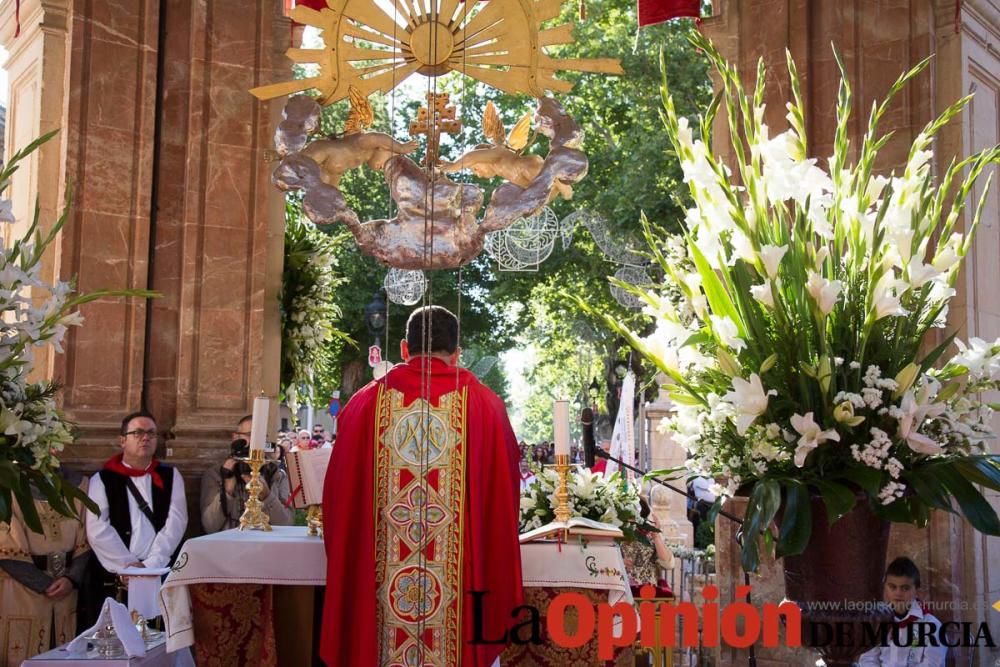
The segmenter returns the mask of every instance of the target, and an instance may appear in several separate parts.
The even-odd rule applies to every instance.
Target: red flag
[[[286,0],[286,12],[289,8],[288,5],[301,6],[307,7],[319,11],[328,7],[327,0]]]
[[[667,21],[676,18],[700,18],[700,8],[701,0],[638,0],[638,20],[639,26],[650,25]]]

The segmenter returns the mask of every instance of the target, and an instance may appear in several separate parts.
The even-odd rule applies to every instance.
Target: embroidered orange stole
[[[419,398],[404,407],[402,392],[382,387],[379,391],[376,415],[374,522],[379,662],[381,666],[458,667],[462,654],[462,583],[466,457],[465,415],[467,400],[467,389],[442,395],[436,407]]]

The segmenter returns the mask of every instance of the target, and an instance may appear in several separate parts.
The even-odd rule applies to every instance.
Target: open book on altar
[[[333,448],[320,448],[286,453],[286,459],[293,506],[297,508],[305,508],[311,505],[322,505],[324,482]]]
[[[519,538],[520,543],[524,543],[557,537],[565,529],[571,535],[581,535],[603,537],[611,539],[624,537],[622,531],[613,525],[582,517],[574,517],[566,521],[555,521],[521,534]]]

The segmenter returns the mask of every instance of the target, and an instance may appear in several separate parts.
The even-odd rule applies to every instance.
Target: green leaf
[[[950,335],[939,345],[932,350],[921,360],[920,367],[920,372],[924,373],[929,370],[946,350],[950,347],[957,335],[957,331]]]
[[[958,503],[964,516],[979,531],[988,535],[1000,535],[1000,522],[994,509],[973,484],[963,477],[953,466],[942,465],[935,468],[935,475],[955,499]]]
[[[27,478],[22,478],[19,484],[13,488],[14,495],[23,517],[26,526],[35,533],[42,533],[44,532],[30,489],[30,483]]]
[[[10,523],[12,513],[11,496],[11,487],[0,487],[0,522]]]
[[[1000,457],[994,456],[983,456],[981,457],[974,457],[964,460],[957,460],[951,463],[960,474],[971,481],[996,491],[1000,491]]]
[[[841,484],[835,482],[818,480],[812,483],[819,489],[826,508],[829,524],[833,524],[853,508],[856,502],[857,498],[853,491]]]
[[[836,479],[843,479],[855,484],[870,495],[876,496],[881,489],[883,476],[881,472],[874,469],[865,467],[861,468],[850,469],[838,475]]]
[[[777,557],[802,553],[808,544],[811,533],[812,519],[810,497],[808,487],[800,482],[794,480],[785,487],[785,501],[782,520],[776,552]]]
[[[745,326],[740,316],[723,284],[694,242],[689,240],[688,245],[691,256],[701,278],[704,291],[712,313],[716,315],[729,317],[735,324],[741,336],[745,336]]]
[[[914,470],[904,474],[904,478],[922,500],[931,507],[945,511],[955,513],[949,495],[942,486],[938,484],[932,472],[928,471]]]

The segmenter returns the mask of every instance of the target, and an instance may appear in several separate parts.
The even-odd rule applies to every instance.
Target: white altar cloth
[[[616,543],[606,540],[590,540],[582,543],[576,538],[571,537],[569,542],[560,544],[555,542],[533,542],[521,544],[522,579],[524,587],[581,588],[607,590],[609,605],[621,602],[633,603],[633,597],[628,581],[620,548]]]
[[[136,657],[130,658],[124,655],[119,658],[101,658],[96,655],[96,651],[91,651],[85,656],[76,655],[68,653],[63,646],[41,654],[21,663],[21,667],[68,667],[72,665],[85,665],[89,667],[175,667],[175,656],[167,653],[164,642],[161,640],[154,643],[147,644],[147,652],[145,657]]]
[[[321,586],[326,584],[326,561],[322,538],[306,536],[306,526],[275,526],[271,532],[229,530],[188,540],[184,544],[172,571],[162,586],[159,595],[165,626],[168,652],[195,644],[189,585],[203,583],[264,584],[298,586]],[[534,542],[521,545],[522,579],[525,587],[562,587],[607,590],[609,603],[633,602],[619,546],[611,541],[591,539],[582,545],[578,540],[560,544],[553,542]]]
[[[167,651],[173,651],[193,644],[194,640],[189,585],[202,583],[263,584],[295,586],[321,586],[326,584],[326,561],[322,538],[307,536],[305,526],[274,526],[271,532],[229,530],[188,540],[184,544],[172,570],[161,588],[159,596],[167,637]]]

